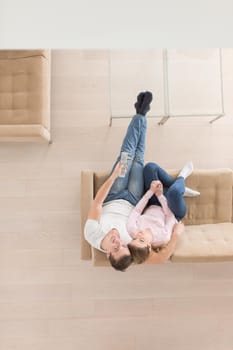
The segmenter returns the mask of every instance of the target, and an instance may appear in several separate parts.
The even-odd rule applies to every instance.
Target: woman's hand
[[[162,181],[156,180],[155,180],[151,182],[150,188],[153,193],[157,196],[159,196],[163,194],[163,186],[161,182]]]
[[[185,227],[182,221],[180,221],[174,225],[173,229],[173,233],[177,235],[178,236],[180,236],[184,231]]]

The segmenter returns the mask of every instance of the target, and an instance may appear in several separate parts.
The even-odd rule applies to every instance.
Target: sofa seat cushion
[[[227,223],[208,224],[196,225],[190,225],[185,227],[185,231],[181,236],[178,243],[174,254],[171,259],[174,262],[197,262],[220,261],[233,260],[233,223]]]

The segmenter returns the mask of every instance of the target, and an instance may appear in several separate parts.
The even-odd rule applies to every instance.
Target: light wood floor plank
[[[233,342],[232,330],[233,318],[233,263],[197,264],[177,264],[171,263],[155,266],[136,266],[124,273],[115,272],[109,267],[93,267],[90,261],[80,261],[80,206],[80,172],[85,169],[96,170],[110,170],[116,157],[129,120],[114,120],[110,128],[110,103],[108,50],[57,50],[52,53],[52,79],[51,114],[52,144],[22,143],[1,143],[0,148],[0,350],[107,350],[139,350],[149,347],[167,350],[231,350]],[[196,168],[206,168],[233,167],[233,105],[232,101],[233,79],[233,49],[223,49],[224,97],[226,116],[212,125],[204,118],[172,118],[162,127],[157,125],[159,119],[148,119],[148,127],[145,160],[157,162],[166,168],[181,168],[187,160],[192,159]],[[128,94],[126,87],[122,94]],[[132,115],[134,110],[132,100]]]

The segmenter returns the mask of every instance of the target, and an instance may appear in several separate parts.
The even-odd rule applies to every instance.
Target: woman
[[[135,262],[140,263],[144,262],[150,255],[150,259],[146,262],[153,262],[153,263],[166,261],[170,257],[174,251],[178,236],[184,231],[184,226],[180,220],[186,215],[186,205],[183,197],[185,192],[185,179],[193,172],[193,166],[192,162],[188,162],[181,171],[175,180],[164,170],[160,166],[155,163],[148,163],[144,169],[144,180],[146,192],[131,213],[127,222],[127,229],[133,240],[127,245]],[[161,248],[159,254],[153,254],[152,249]],[[198,191],[193,191],[192,195],[199,195]]]

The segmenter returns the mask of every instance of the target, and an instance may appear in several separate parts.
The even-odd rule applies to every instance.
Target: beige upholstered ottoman
[[[41,140],[50,141],[50,75],[50,50],[0,50],[0,141],[30,141]]]
[[[233,205],[232,198],[233,172],[229,169],[218,169],[216,170],[195,170],[186,182],[187,186],[195,189],[201,192],[200,197],[190,198],[186,198],[187,208],[187,213],[184,222],[186,227],[185,232],[181,235],[174,254],[170,260],[174,262],[187,262],[222,261],[233,260],[233,230],[232,213]],[[108,172],[100,173],[96,173],[89,171],[82,171],[81,177],[81,259],[92,259],[94,266],[110,265],[104,253],[92,248],[84,238],[83,230],[90,204],[91,201],[98,189],[108,176]],[[177,175],[179,171],[167,171],[173,176]]]

